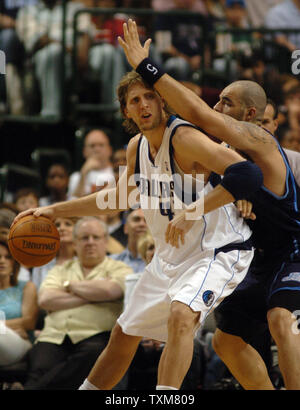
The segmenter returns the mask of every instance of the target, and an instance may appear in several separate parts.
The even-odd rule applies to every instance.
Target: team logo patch
[[[300,282],[300,272],[293,272],[291,273],[287,276],[283,277],[282,280],[283,282],[288,281],[293,281]]]
[[[206,306],[211,306],[215,298],[215,297],[214,293],[210,290],[208,290],[203,293],[202,298]]]

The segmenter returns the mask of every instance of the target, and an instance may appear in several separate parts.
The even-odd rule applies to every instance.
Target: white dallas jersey
[[[145,136],[141,136],[138,144],[135,174],[136,181],[140,194],[140,203],[143,210],[148,227],[155,241],[155,253],[162,259],[168,263],[177,264],[197,254],[208,250],[217,249],[232,244],[235,250],[235,244],[242,244],[250,238],[251,231],[244,219],[240,217],[234,204],[228,204],[209,213],[196,220],[191,229],[185,236],[185,244],[181,243],[178,249],[165,242],[165,234],[169,221],[192,201],[198,198],[200,193],[205,194],[214,188],[209,181],[203,188],[203,183],[198,183],[196,187],[197,197],[192,190],[192,176],[185,175],[183,179],[175,169],[176,165],[173,158],[172,138],[178,126],[190,126],[195,128],[192,124],[171,115],[164,133],[162,142],[154,161],[151,158],[148,140]]]

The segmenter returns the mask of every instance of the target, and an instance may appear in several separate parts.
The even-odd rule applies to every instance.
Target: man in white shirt
[[[81,197],[101,189],[106,185],[114,180],[114,174],[110,159],[112,154],[112,150],[109,139],[105,132],[99,129],[92,129],[85,137],[83,152],[83,156],[85,160],[80,170],[70,175],[69,188],[68,193],[70,197]]]

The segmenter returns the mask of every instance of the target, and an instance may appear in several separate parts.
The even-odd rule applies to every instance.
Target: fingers
[[[35,212],[38,208],[32,208],[30,209],[29,209],[20,213],[15,217],[14,221],[13,221],[11,226],[12,226],[21,219],[26,216],[31,215],[29,214],[34,214]]]
[[[179,248],[180,245],[179,240],[180,239],[182,244],[184,244],[185,243],[184,238],[185,234],[183,230],[175,227],[175,226],[172,225],[172,223],[171,221],[168,225],[166,232],[165,237],[166,242],[173,246],[177,248]]]
[[[236,206],[240,213],[243,218],[250,218],[251,216],[253,204],[250,202],[246,200],[239,200],[236,202]]]
[[[152,39],[148,38],[150,39],[147,39],[144,45],[145,52],[146,51],[149,55],[150,44],[151,46]]]

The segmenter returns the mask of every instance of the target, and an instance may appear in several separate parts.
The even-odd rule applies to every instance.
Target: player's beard
[[[156,129],[162,122],[162,113],[159,113],[156,118],[152,117],[155,118],[151,121],[152,122],[148,124],[144,123],[141,123],[139,128],[140,128],[141,131],[150,131]]]

